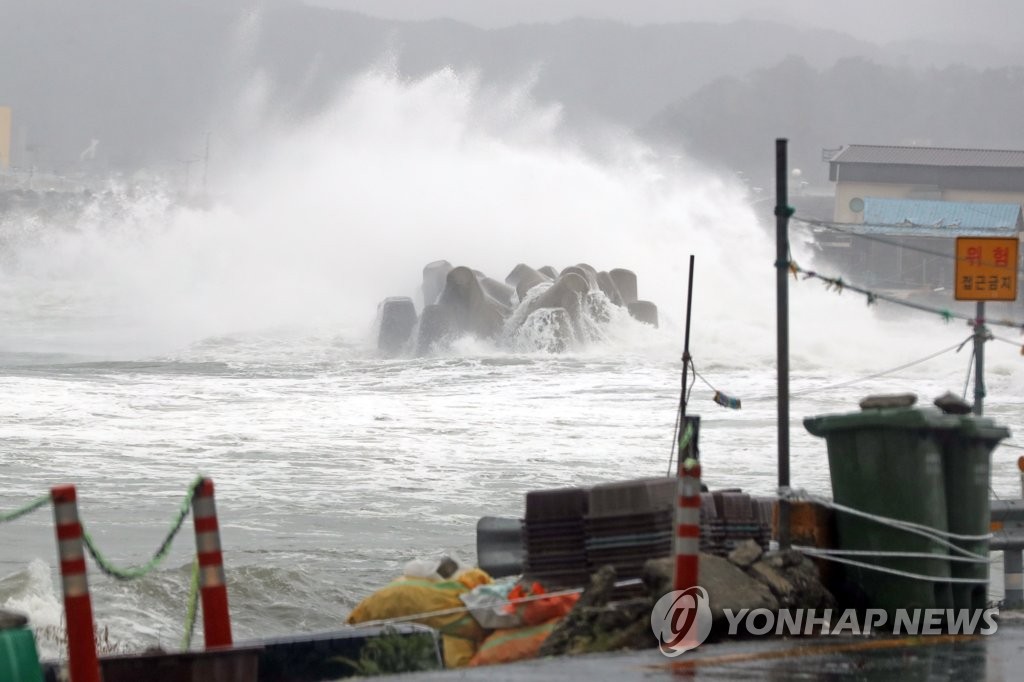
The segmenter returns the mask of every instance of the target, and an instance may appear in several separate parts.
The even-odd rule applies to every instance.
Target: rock
[[[520,301],[524,300],[527,293],[536,285],[554,280],[524,264],[520,263],[513,269],[505,279],[506,284],[514,288]]]
[[[496,337],[502,330],[505,318],[509,312],[508,308],[492,298],[485,293],[476,274],[468,267],[460,266],[451,270],[447,275],[445,287],[438,300],[438,304],[451,309],[457,334],[471,334],[479,338],[491,339]]]
[[[456,326],[452,310],[447,307],[435,304],[425,306],[419,321],[416,346],[416,354],[422,356],[430,353],[449,342],[456,331]]]
[[[652,325],[656,328],[659,326],[658,319],[658,313],[656,305],[650,301],[637,300],[627,304],[627,308],[631,316],[635,319],[641,322]]]
[[[553,266],[547,265],[538,269],[538,272],[553,281],[553,280],[557,279],[559,273]]]
[[[934,404],[946,414],[969,414],[972,410],[972,405],[951,392],[947,392],[935,399]]]
[[[417,317],[414,303],[410,297],[388,297],[378,305],[377,320],[377,346],[380,351],[388,355],[394,355],[402,351],[410,339],[417,322]]]
[[[608,272],[603,271],[596,274],[596,279],[599,290],[614,304],[620,306],[626,305],[620,292]]]
[[[745,608],[750,609],[766,608],[773,611],[778,610],[779,604],[768,587],[743,571],[724,558],[701,553],[699,567],[699,584],[708,592],[713,621],[719,623],[724,622],[724,609],[730,609],[735,612]],[[648,560],[644,567],[643,578],[653,602],[671,590],[674,576],[674,560],[670,558]]]
[[[782,568],[799,565],[804,559],[804,555],[799,551],[792,549],[770,552],[764,555],[763,559],[770,565],[775,568]]]
[[[571,317],[568,311],[563,308],[542,308],[533,312],[520,327],[520,338],[528,338],[534,349],[554,353],[561,353],[566,351],[574,338],[574,331]]]
[[[503,305],[509,307],[513,306],[513,298],[516,292],[514,288],[489,277],[484,276],[479,278],[480,283],[482,288],[486,294]]]
[[[905,408],[913,406],[916,402],[917,398],[916,394],[894,394],[892,395],[875,395],[866,397],[859,402],[859,405],[862,410],[872,409],[893,408]]]
[[[609,274],[621,296],[624,303],[628,304],[638,300],[637,278],[635,274],[630,270],[619,268],[609,271]]]
[[[792,602],[795,589],[791,582],[786,579],[779,570],[765,562],[761,561],[753,564],[747,573],[768,587],[781,604],[786,605]]]
[[[760,545],[752,539],[748,539],[740,544],[728,554],[729,561],[739,567],[744,569],[748,567],[758,560],[762,556],[763,551]]]
[[[445,286],[446,279],[448,274],[454,267],[447,260],[440,260],[429,263],[423,268],[422,279],[422,289],[424,300],[424,306],[430,305],[436,303]]]
[[[818,570],[814,562],[795,550],[788,550],[784,552],[775,552],[767,554],[748,569],[748,573],[771,589],[773,594],[783,608],[809,608],[822,609],[835,607],[836,602],[833,596],[823,584]]]
[[[614,568],[610,566],[604,566],[591,576],[591,581],[570,613],[558,623],[539,650],[538,657],[561,655],[579,652],[595,639],[596,622],[601,614],[601,608],[607,604],[614,590],[616,575]]]
[[[576,266],[570,266],[563,269],[560,274],[560,277],[564,277],[568,274],[572,273],[580,276],[587,282],[588,290],[593,290],[598,288],[596,278],[596,272],[578,265]]]
[[[562,275],[544,292],[529,302],[525,310],[527,317],[534,312],[542,308],[564,308],[568,313],[575,331],[580,332],[579,323],[582,297],[588,290],[588,284],[583,276],[575,273],[569,273]]]

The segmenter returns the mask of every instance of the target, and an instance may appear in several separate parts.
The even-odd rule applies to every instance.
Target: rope
[[[917,558],[980,564],[989,564],[993,562],[990,558],[984,558],[952,557],[947,555],[923,552],[908,552],[873,550],[851,550],[814,548],[815,551],[827,552],[831,555],[842,556],[873,556],[891,558]]]
[[[869,305],[881,300],[891,303],[939,315],[947,322],[953,319],[960,319],[972,323],[976,321],[974,317],[944,309],[940,309],[882,294],[845,282],[841,277],[831,277],[820,274],[814,271],[804,269],[791,260],[790,268],[794,275],[803,274],[806,278],[815,278],[824,282],[829,290],[833,289],[840,293],[846,289],[865,295]],[[1017,328],[1024,328],[1024,324],[1020,322],[1011,320],[986,320],[986,324]]]
[[[467,606],[453,607],[445,609],[383,619],[365,621],[355,624],[361,627],[367,627],[422,620],[439,616],[452,615],[485,608],[530,602],[550,598],[582,593],[586,588],[578,587],[536,595],[528,595],[523,597],[471,608]],[[624,587],[642,584],[642,580],[638,578],[632,578],[614,582],[614,587]]]
[[[949,576],[934,576],[914,573],[910,572],[844,558],[830,554],[827,550],[821,550],[817,548],[804,546],[794,546],[793,548],[806,554],[827,560],[907,578],[935,582],[973,584],[990,582],[986,579],[984,580],[968,578],[961,578]]]
[[[184,632],[181,647],[184,652],[190,649],[195,626],[198,608],[199,582],[199,569],[198,556],[193,561],[188,600]]]
[[[190,512],[192,499],[196,490],[203,478],[198,476],[189,487],[179,509],[178,515],[173,522],[169,532],[151,558],[146,564],[127,568],[120,568],[112,564],[98,549],[90,534],[83,528],[82,535],[83,541],[89,553],[103,573],[120,580],[131,580],[145,576],[157,567],[167,556],[174,538],[180,530],[184,521]]]
[[[807,500],[853,515],[858,516],[914,534],[927,538],[961,555],[973,558],[984,558],[979,555],[964,549],[946,539],[950,539],[971,542],[985,541],[991,539],[992,534],[976,535],[969,535],[952,533],[912,522],[880,516],[849,507],[818,496],[811,495],[803,491],[783,490],[779,492],[781,498],[792,500]]]
[[[0,513],[0,523],[10,522],[35,511],[49,503],[51,499],[49,495],[43,495],[16,509],[10,512]]]
[[[971,356],[968,365],[968,367],[962,394],[962,399],[966,400],[966,398],[973,370],[976,353],[974,349],[972,348]]]
[[[920,364],[954,350],[958,350],[974,336],[970,335],[963,341],[916,360],[905,363],[896,367],[842,382],[818,387],[808,388],[790,392],[790,397],[830,390],[846,387],[860,382],[885,376]],[[776,399],[776,394],[753,397],[748,402],[757,402]]]

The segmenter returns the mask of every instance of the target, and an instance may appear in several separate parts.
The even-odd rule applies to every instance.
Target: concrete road
[[[1003,616],[997,633],[990,636],[927,636],[907,638],[877,638],[841,637],[806,639],[766,639],[705,644],[674,659],[666,659],[655,648],[649,651],[537,660],[514,664],[404,676],[391,679],[412,680],[476,680],[492,682],[531,682],[573,680],[596,682],[624,680],[664,681],[681,679],[704,680],[889,680],[901,682],[973,682],[977,681],[1014,682],[1024,679],[1024,618]]]

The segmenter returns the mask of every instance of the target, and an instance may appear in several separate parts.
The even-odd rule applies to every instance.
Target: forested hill
[[[822,150],[850,143],[1024,149],[1024,128],[1018,124],[1024,105],[1024,67],[977,69],[958,65],[941,68],[916,69],[881,65],[863,58],[843,58],[830,67],[817,70],[800,57],[789,57],[780,63],[739,78],[721,78],[669,106],[642,129],[650,141],[684,146],[693,154],[728,170],[745,172],[755,183],[768,183],[772,172],[774,137],[790,137],[790,165],[802,169],[805,179],[817,183],[827,178],[827,164],[822,159]]]
[[[861,130],[873,130],[872,141],[906,130],[942,143],[972,143],[973,131],[993,136],[993,126],[960,125],[968,110],[1001,105],[1008,95],[998,80],[1003,71],[975,72],[982,65],[1014,62],[1014,55],[995,46],[917,44],[880,46],[838,33],[750,21],[722,24],[691,23],[637,26],[588,19],[486,30],[451,21],[397,22],[308,6],[292,1],[202,0],[1,0],[4,30],[0,43],[0,102],[14,111],[14,164],[64,172],[80,170],[83,150],[91,149],[90,167],[99,170],[174,167],[202,152],[207,131],[226,137],[234,114],[252,98],[258,113],[292,121],[319,110],[355,73],[392,63],[402,76],[414,77],[447,67],[475,72],[486,86],[530,83],[538,101],[560,103],[568,126],[596,120],[650,132],[654,139],[684,144],[724,166],[745,168],[760,157],[753,148],[776,135],[783,120],[788,134],[814,133],[808,148],[863,140]],[[922,118],[926,104],[896,112],[900,90],[954,102],[958,110]],[[976,66],[919,73],[908,65],[923,62],[945,66],[962,61]],[[942,91],[946,77],[968,88],[960,98]],[[888,102],[869,90],[872,83],[895,92]],[[945,140],[946,129],[930,128],[941,121],[960,136]],[[844,60],[859,57],[889,67]],[[791,53],[803,61],[782,61]]]

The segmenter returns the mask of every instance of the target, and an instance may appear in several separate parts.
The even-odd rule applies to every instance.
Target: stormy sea
[[[705,483],[770,495],[776,488],[776,399],[774,226],[759,220],[758,195],[732,177],[707,171],[679,157],[666,159],[621,133],[567,134],[558,108],[537,105],[525,90],[496,93],[450,71],[413,81],[372,73],[353,82],[324,113],[310,120],[266,123],[256,144],[238,146],[210,170],[209,194],[201,201],[182,201],[180,186],[124,177],[95,193],[72,214],[9,213],[0,220],[0,513],[10,511],[64,482],[77,485],[82,522],[106,557],[118,566],[144,564],[166,535],[188,486],[199,472],[215,480],[235,639],[338,628],[358,600],[396,575],[411,560],[451,554],[470,564],[475,560],[475,523],[482,516],[522,516],[526,491],[666,474],[680,395],[688,259],[695,256],[691,343],[695,369],[688,412],[702,416],[700,444]],[[793,486],[830,494],[826,448],[801,425],[805,416],[850,411],[869,393],[914,392],[924,405],[945,391],[964,394],[970,357],[969,326],[934,314],[871,306],[858,293],[827,291],[818,281],[790,279]],[[562,354],[463,337],[439,352],[383,357],[371,335],[377,302],[390,295],[417,296],[423,265],[442,258],[501,280],[519,263],[560,268],[585,261],[600,270],[628,267],[638,275],[640,295],[660,308],[659,328],[614,314],[593,338],[575,340]],[[142,580],[120,583],[89,567],[95,618],[112,645],[124,650],[177,646],[183,629],[194,540],[188,521],[162,566]],[[52,517],[47,507],[0,527],[0,606],[29,614],[45,657],[59,656],[62,610]],[[1015,435],[994,453],[992,494],[1008,498],[1021,492],[1016,463],[1024,431],[1024,364],[1019,331],[1003,328],[986,348],[987,413]],[[794,225],[793,258],[812,268],[814,255]],[[711,400],[716,389],[743,400],[740,410],[723,409]],[[1002,571],[994,567],[993,597]]]

